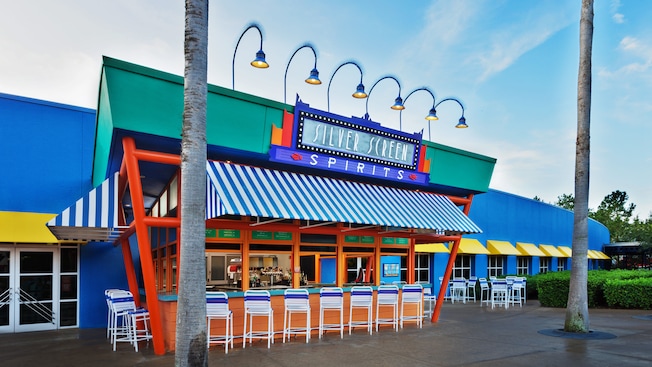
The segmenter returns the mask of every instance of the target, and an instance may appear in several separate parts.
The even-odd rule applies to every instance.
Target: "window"
[[[565,271],[566,269],[567,259],[565,258],[559,258],[558,257],[557,262],[558,260],[557,271]]]
[[[455,264],[453,270],[453,277],[463,277],[469,279],[471,275],[471,255],[457,255],[455,260]]]
[[[549,270],[550,261],[550,257],[541,257],[539,261],[539,273],[547,273]]]
[[[530,264],[531,260],[531,257],[517,257],[517,275],[528,275],[529,273]]]
[[[504,271],[503,269],[505,256],[488,256],[488,273],[490,277],[497,277],[502,276]]]
[[[73,327],[77,327],[78,309],[78,299],[79,251],[78,247],[74,247],[62,246],[60,250],[60,282],[59,297],[60,301],[59,308],[59,328]]]
[[[430,276],[429,271],[429,260],[430,254],[415,254],[415,283],[423,282],[424,283],[429,283]]]

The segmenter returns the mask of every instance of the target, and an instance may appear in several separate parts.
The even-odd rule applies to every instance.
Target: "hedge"
[[[604,270],[593,270],[588,272],[587,281],[587,295],[588,307],[592,308],[599,307],[652,309],[652,272],[644,270],[625,270],[619,269],[610,271]],[[570,278],[570,270],[561,272],[552,272],[536,275],[528,279],[528,287],[536,288],[538,298],[542,306],[549,307],[566,307],[568,297]]]

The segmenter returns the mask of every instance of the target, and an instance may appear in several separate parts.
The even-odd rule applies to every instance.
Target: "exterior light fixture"
[[[401,110],[405,109],[401,95],[401,87],[400,83],[396,77],[389,75],[380,78],[373,84],[369,91],[368,96],[369,97],[375,86],[381,81],[386,79],[390,79],[394,80],[397,84],[399,89],[398,91],[398,95],[393,104],[390,108],[394,110]],[[367,98],[366,107],[365,118],[369,120],[368,107],[368,102],[369,98]]]
[[[433,115],[434,119],[428,119],[431,120],[438,120],[437,116],[436,115],[436,107],[437,107],[442,103],[448,101],[454,101],[458,103],[462,110],[462,114],[458,121],[458,125],[457,123],[455,127],[458,128],[468,128],[468,125],[466,124],[466,120],[464,116],[464,107],[462,103],[457,99],[453,98],[446,98],[436,103],[438,104],[434,105],[430,112]],[[429,141],[430,139],[430,123],[429,125]]]
[[[395,100],[393,105],[390,108],[395,110],[399,110],[400,111],[405,109],[405,106],[403,105],[403,101],[401,97],[400,98],[400,94]]]
[[[429,88],[425,87],[420,87],[410,92],[406,97],[404,101],[404,104],[408,100],[410,96],[416,92],[421,91],[425,91],[429,93],[431,95],[433,102],[431,109],[430,109],[428,114],[425,118],[425,119],[430,121],[439,119],[436,115],[435,104],[435,98],[434,94]],[[399,116],[399,130],[403,131],[402,130],[402,111]]]
[[[284,78],[284,103],[287,103],[286,97],[287,91],[287,73],[291,62],[293,58],[297,53],[300,50],[304,48],[308,48],[312,50],[314,57],[315,61],[314,62],[314,66],[310,73],[309,77],[305,81],[306,83],[314,85],[318,85],[322,83],[319,77],[319,72],[317,69],[317,57],[316,52],[313,46],[309,44],[305,44],[298,48],[297,48],[291,56],[286,66]]]
[[[356,89],[356,92],[351,95],[355,98],[361,99],[367,97],[367,94],[364,89],[364,85],[362,83],[358,85]]]
[[[339,65],[335,70],[331,76],[328,86],[327,91],[327,111],[330,112],[330,88],[333,78],[339,69],[344,66],[349,64],[353,65],[357,67],[360,73],[360,83],[357,85],[356,90],[352,95],[353,97],[358,99],[362,99],[367,97],[367,93],[365,92],[365,88],[362,80],[363,76],[362,70],[360,66],[356,62],[352,61],[348,61]]]
[[[263,50],[263,39],[262,32],[260,28],[257,24],[251,24],[242,32],[236,44],[234,51],[232,63],[232,89],[235,89],[234,83],[234,79],[235,59],[238,47],[241,40],[246,32],[252,28],[257,30],[260,36],[260,50],[256,53],[256,57],[250,64],[257,68],[268,68],[269,66],[265,59],[265,54]]]

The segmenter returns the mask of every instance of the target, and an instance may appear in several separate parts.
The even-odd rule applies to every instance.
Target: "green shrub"
[[[650,309],[652,305],[652,272],[635,270],[634,271],[618,269],[610,271],[604,270],[592,270],[587,273],[587,300],[589,308],[602,307],[635,308]],[[533,282],[536,286],[538,298],[542,306],[549,307],[566,307],[569,289],[570,277],[570,271],[551,272],[534,276],[528,279],[528,288]]]
[[[604,291],[607,305],[612,308],[652,309],[652,278],[648,277],[643,278],[627,279],[611,279],[607,280],[604,286]]]

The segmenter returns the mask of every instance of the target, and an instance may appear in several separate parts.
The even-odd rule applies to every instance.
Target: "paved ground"
[[[397,333],[387,328],[370,336],[361,330],[356,330],[350,337],[347,331],[343,340],[334,332],[330,332],[321,340],[314,338],[307,344],[300,338],[284,344],[278,339],[271,349],[267,349],[265,341],[258,341],[245,349],[241,349],[241,339],[235,339],[236,346],[227,356],[219,346],[210,349],[209,366],[357,366],[556,366],[652,366],[652,311],[602,310],[590,309],[591,329],[597,332],[612,334],[617,338],[600,340],[580,340],[542,335],[539,331],[560,329],[563,325],[565,309],[540,308],[535,300],[522,308],[492,309],[474,304],[444,304],[439,323],[426,322],[421,330],[410,324]],[[137,353],[127,344],[118,345],[118,352],[113,352],[103,329],[87,329],[0,335],[0,367],[49,366],[174,366],[174,355],[155,356],[150,346],[142,343],[142,351]]]

